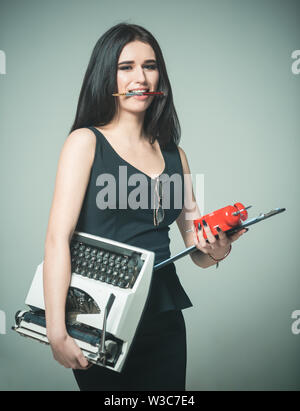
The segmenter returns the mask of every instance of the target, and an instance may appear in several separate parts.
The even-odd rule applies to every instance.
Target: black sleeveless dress
[[[168,207],[164,208],[164,219],[157,227],[153,223],[153,197],[155,180],[133,166],[118,155],[104,135],[94,127],[88,127],[96,135],[96,149],[90,177],[82,207],[75,230],[100,236],[149,250],[155,252],[155,264],[170,257],[170,248],[169,227],[180,214],[184,201],[184,184],[183,171],[179,152],[175,143],[171,143],[166,147],[161,149],[165,163],[165,168],[160,178],[164,195],[164,176],[181,177],[181,186],[178,192],[178,184],[168,184]],[[73,370],[77,382],[80,390],[119,391],[185,390],[186,358],[186,332],[184,320],[181,310],[193,306],[184,290],[177,275],[175,265],[172,263],[154,272],[148,299],[137,331],[121,374],[95,365],[87,370]],[[143,197],[136,195],[138,188]],[[115,190],[109,191],[109,187]]]

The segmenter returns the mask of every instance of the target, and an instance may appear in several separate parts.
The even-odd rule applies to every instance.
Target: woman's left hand
[[[223,258],[230,249],[231,244],[242,236],[249,229],[244,229],[234,234],[227,236],[226,232],[222,231],[218,226],[217,228],[218,234],[217,239],[212,233],[210,228],[208,224],[202,219],[204,227],[203,229],[199,223],[198,226],[198,234],[199,242],[197,242],[197,237],[194,231],[194,242],[197,248],[201,251],[206,254],[210,254],[213,258],[218,259]],[[208,241],[204,238],[203,233],[204,228]]]

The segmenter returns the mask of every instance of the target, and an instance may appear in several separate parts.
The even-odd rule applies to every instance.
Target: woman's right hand
[[[67,334],[63,335],[64,336],[48,338],[52,351],[54,359],[66,368],[85,370],[89,369],[93,364],[90,364],[84,356],[81,350],[76,343],[73,338]]]

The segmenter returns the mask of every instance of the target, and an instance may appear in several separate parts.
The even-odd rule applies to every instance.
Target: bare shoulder
[[[184,174],[188,174],[190,173],[190,169],[188,163],[187,157],[185,151],[179,146],[177,146],[178,148],[181,160]]]
[[[178,148],[181,158],[186,158],[186,155],[183,149],[179,146],[176,147]]]
[[[61,150],[60,159],[64,161],[67,159],[72,162],[83,165],[91,166],[93,162],[95,153],[96,141],[96,136],[92,131],[87,128],[79,128],[79,129],[72,131],[65,140]]]
[[[87,186],[89,182],[91,168],[93,163],[95,152],[96,138],[93,132],[86,128],[77,129],[70,133],[64,142],[59,159],[56,178],[54,193],[47,232],[46,241],[58,238],[70,239],[70,233],[74,231],[82,205]]]
[[[94,133],[90,129],[86,128],[80,128],[71,132],[66,139],[63,145],[62,152],[63,155],[68,155],[78,157],[86,159],[87,162],[91,164],[93,160],[95,152],[96,142],[96,137]]]

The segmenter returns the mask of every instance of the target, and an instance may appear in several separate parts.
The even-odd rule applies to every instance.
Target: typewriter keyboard
[[[112,244],[104,243],[99,244],[99,241],[88,238],[78,235],[73,235],[70,246],[71,256],[71,263],[72,271],[82,276],[123,288],[132,288],[134,285],[143,264],[140,254],[126,249],[126,251],[119,248],[114,248]]]

